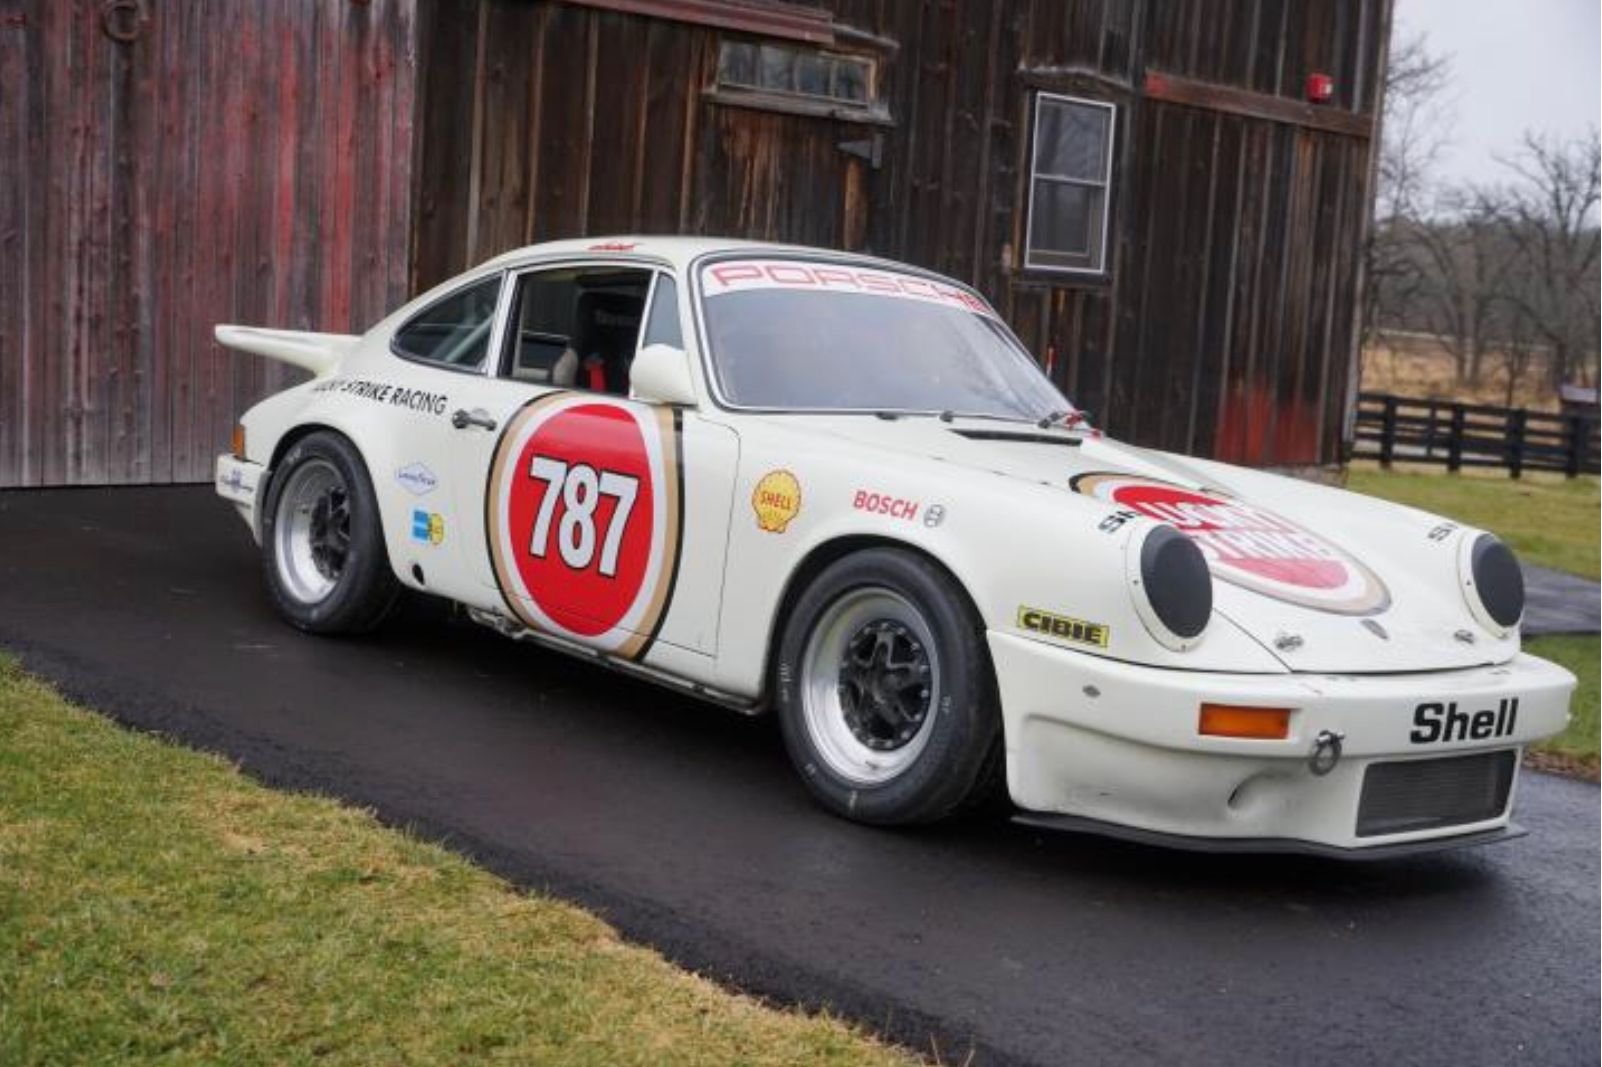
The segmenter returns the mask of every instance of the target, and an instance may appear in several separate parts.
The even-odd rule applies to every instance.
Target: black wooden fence
[[[1454,471],[1467,467],[1507,468],[1516,479],[1526,470],[1553,471],[1572,476],[1599,473],[1598,417],[1594,414],[1559,414],[1444,401],[1415,399],[1375,393],[1360,393],[1349,459],[1376,459],[1387,468],[1394,462],[1441,464]]]

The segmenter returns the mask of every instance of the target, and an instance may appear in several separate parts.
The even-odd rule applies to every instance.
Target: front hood
[[[960,418],[950,423],[924,417],[785,416],[809,422],[809,427],[872,446],[1081,494],[1104,503],[1109,524],[1147,519],[1169,523],[1191,537],[1206,554],[1214,577],[1215,611],[1257,640],[1290,670],[1326,673],[1366,673],[1444,670],[1505,661],[1518,651],[1517,632],[1499,638],[1478,625],[1466,606],[1457,577],[1458,547],[1477,533],[1436,516],[1320,485],[1237,467],[1137,448],[1098,436],[1022,424]]]

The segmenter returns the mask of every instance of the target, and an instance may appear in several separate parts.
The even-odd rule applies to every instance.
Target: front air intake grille
[[[1516,751],[1507,750],[1480,754],[1411,761],[1378,763],[1367,767],[1360,801],[1356,833],[1361,838],[1470,824],[1500,817],[1505,811],[1516,768]]]

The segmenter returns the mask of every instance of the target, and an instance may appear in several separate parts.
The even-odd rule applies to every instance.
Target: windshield
[[[941,412],[1034,420],[1068,411],[1071,407],[983,302],[964,290],[913,275],[834,264],[788,260],[722,260],[703,267],[700,274],[704,314],[713,365],[724,398],[738,406],[776,409]]]

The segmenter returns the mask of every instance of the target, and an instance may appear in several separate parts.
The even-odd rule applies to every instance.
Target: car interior
[[[519,278],[512,315],[517,327],[509,333],[502,369],[503,375],[521,381],[624,395],[629,391],[629,371],[636,349],[652,272],[644,269],[589,268],[533,272]]]

